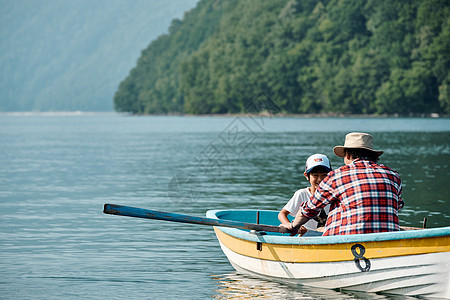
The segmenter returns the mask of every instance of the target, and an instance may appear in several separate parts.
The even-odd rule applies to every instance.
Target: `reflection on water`
[[[386,299],[393,300],[398,300],[417,299],[417,298],[398,295],[384,295],[372,293],[367,293],[348,291],[340,291],[309,287],[296,284],[278,281],[261,279],[234,272],[224,274],[211,276],[217,285],[217,294],[212,297],[216,299],[315,299],[357,299],[380,300]]]

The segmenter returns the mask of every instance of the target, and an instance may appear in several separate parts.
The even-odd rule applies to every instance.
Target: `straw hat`
[[[365,133],[353,132],[346,135],[345,140],[344,146],[335,146],[333,150],[336,155],[340,157],[344,157],[345,156],[344,149],[346,148],[350,148],[354,149],[359,148],[368,150],[373,152],[378,156],[382,155],[384,151],[378,151],[373,149],[373,137],[369,134]]]

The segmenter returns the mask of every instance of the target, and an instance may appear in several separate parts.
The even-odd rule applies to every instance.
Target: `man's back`
[[[357,159],[351,163],[341,167],[330,173],[328,177],[320,184],[318,189],[312,200],[312,207],[305,206],[303,211],[306,216],[316,210],[315,205],[319,206],[330,203],[331,207],[325,230],[324,235],[339,235],[394,231],[399,230],[398,211],[404,205],[401,196],[402,192],[401,181],[397,173],[386,166],[367,160]]]

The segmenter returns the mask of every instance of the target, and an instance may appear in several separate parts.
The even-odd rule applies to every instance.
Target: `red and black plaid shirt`
[[[343,235],[395,231],[399,230],[398,212],[403,206],[401,180],[397,172],[383,165],[367,160],[358,159],[347,165],[343,166],[329,173],[327,177],[322,181],[314,194],[309,201],[303,203],[301,211],[303,215],[309,218],[315,217],[325,205],[331,204],[330,212],[326,224],[324,235]]]

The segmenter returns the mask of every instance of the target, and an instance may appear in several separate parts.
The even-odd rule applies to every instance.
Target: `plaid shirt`
[[[396,172],[385,166],[368,160],[357,159],[351,163],[343,166],[329,173],[327,177],[322,181],[314,194],[309,201],[303,203],[301,210],[302,214],[309,218],[315,217],[325,205],[331,204],[330,212],[326,224],[324,235],[340,235],[395,231],[399,231],[398,211],[403,207],[401,179]]]

